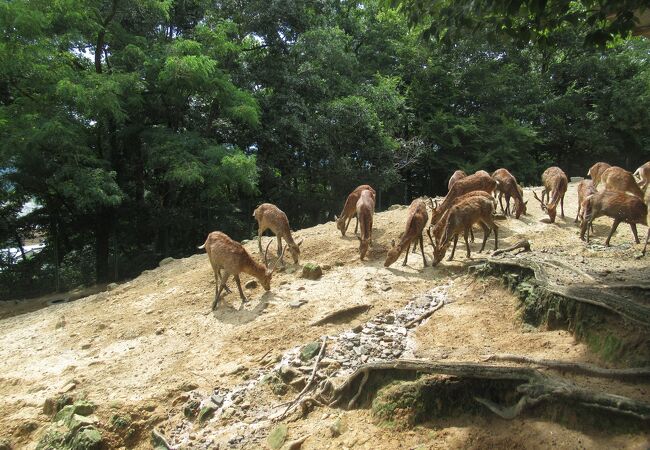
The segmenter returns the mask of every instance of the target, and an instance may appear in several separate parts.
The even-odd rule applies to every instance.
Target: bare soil
[[[414,357],[458,361],[480,361],[492,353],[510,353],[607,365],[568,332],[533,328],[521,322],[518,300],[494,280],[466,276],[465,246],[460,244],[454,261],[423,269],[420,253],[410,254],[408,266],[401,266],[402,257],[388,269],[382,266],[391,239],[398,239],[405,222],[405,207],[376,214],[369,259],[360,262],[352,223],[346,237],[341,237],[333,222],[298,231],[295,237],[304,239],[300,264],[316,262],[326,269],[318,281],[303,280],[300,267],[287,262],[286,269],[274,275],[271,292],[258,287],[244,290],[251,301],[241,304],[235,285],[214,313],[209,312],[214,293],[214,278],[205,253],[176,260],[107,291],[59,304],[49,304],[52,298],[0,303],[0,437],[16,448],[34,449],[52,419],[42,412],[45,400],[66,391],[78,398],[84,397],[99,405],[96,415],[109,447],[151,448],[150,433],[155,425],[169,430],[183,421],[181,406],[191,391],[207,398],[214,389],[231,390],[264,371],[264,360],[278,358],[288,349],[361,325],[376,315],[404,307],[413,297],[441,284],[450,283],[449,302],[414,331]],[[408,430],[396,430],[374,420],[369,409],[345,411],[323,407],[301,419],[289,422],[288,441],[307,435],[303,449],[338,448],[386,449],[399,448],[649,448],[649,434],[601,429],[577,429],[549,421],[527,418],[505,421],[489,414],[432,421]],[[637,258],[642,246],[634,244],[629,226],[622,223],[609,248],[602,247],[612,219],[596,219],[596,235],[589,246],[580,241],[573,221],[576,211],[576,185],[571,183],[564,203],[566,217],[551,225],[540,220],[545,216],[527,188],[528,216],[499,221],[499,248],[526,237],[535,252],[547,252],[586,271],[617,280],[648,279],[650,257]],[[185,446],[200,448],[226,448],[237,427],[256,427],[254,418],[239,424],[237,417],[219,418],[196,430]],[[650,402],[650,383],[627,384],[589,379],[589,387]],[[329,312],[357,304],[369,304],[369,310],[320,327],[309,325]],[[130,414],[135,433],[126,441],[107,425],[115,414]],[[254,402],[274,405],[294,399],[296,391],[279,398],[267,388],[257,390]],[[258,441],[231,442],[234,447],[261,448],[271,423],[261,420]],[[342,433],[335,437],[329,427],[339,419]],[[250,253],[259,257],[255,240],[245,245]],[[301,307],[290,306],[299,300],[307,301]],[[472,248],[478,251],[480,231]],[[639,226],[640,235],[645,237],[646,227]],[[429,262],[431,249],[425,246]]]

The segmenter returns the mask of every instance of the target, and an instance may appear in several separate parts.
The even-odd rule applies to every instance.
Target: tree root
[[[531,251],[530,244],[529,240],[522,240],[507,248],[499,249],[494,251],[491,256],[496,256],[505,252],[510,252],[517,249],[524,249],[516,254],[518,254]]]
[[[365,364],[360,367],[332,391],[330,406],[338,404],[352,392],[356,392],[348,404],[348,408],[354,406],[371,374],[376,372],[395,371],[450,375],[456,377],[489,380],[505,380],[517,383],[516,392],[522,396],[514,406],[504,407],[477,396],[475,400],[484,405],[496,414],[504,418],[514,418],[529,407],[545,402],[562,403],[571,408],[577,404],[590,408],[626,417],[632,417],[645,421],[650,421],[650,404],[616,395],[591,391],[580,387],[562,378],[546,376],[537,370],[524,367],[498,366],[476,363],[439,363],[420,360],[395,360],[391,361]]]
[[[159,447],[163,447],[167,449],[168,450],[174,450],[174,448],[168,441],[162,433],[160,432],[155,428],[153,428],[151,433],[152,435],[152,439],[158,448]]]
[[[421,315],[415,319],[407,323],[405,327],[407,328],[411,328],[420,323],[420,322],[434,314],[435,312],[443,307],[445,303],[444,299],[441,299],[436,306]]]
[[[485,361],[504,361],[529,364],[546,367],[552,369],[597,377],[622,380],[641,379],[645,381],[650,380],[650,367],[619,369],[609,369],[603,368],[590,364],[555,360],[537,359],[519,355],[505,354],[500,354],[487,356]]]
[[[320,362],[324,354],[326,346],[327,340],[327,336],[324,336],[319,353],[317,357],[311,374],[304,388],[298,395],[289,405],[281,415],[276,418],[281,419],[285,417],[290,411],[298,405],[303,395],[310,389],[312,385]]]

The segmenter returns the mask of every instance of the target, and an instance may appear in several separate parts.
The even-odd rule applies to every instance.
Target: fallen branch
[[[281,419],[287,415],[289,411],[293,409],[298,403],[303,395],[310,389],[312,384],[320,362],[324,354],[327,340],[327,336],[324,336],[319,353],[317,357],[311,374],[305,386],[295,399],[293,400],[285,410],[277,419]]]
[[[353,407],[357,400],[361,394],[364,387],[369,377],[369,372],[365,371],[356,394],[354,396],[349,402],[348,405],[348,409]]]
[[[525,356],[506,354],[499,354],[486,356],[485,361],[504,361],[531,364],[559,370],[569,372],[605,378],[616,379],[643,379],[646,381],[650,380],[650,367],[619,369],[608,369],[585,363],[570,362],[557,360],[536,359]]]
[[[517,249],[524,249],[516,254],[518,254],[531,251],[530,244],[529,240],[522,240],[507,248],[499,249],[494,251],[491,256],[496,256],[505,252],[510,252]]]
[[[429,317],[438,310],[443,307],[445,303],[444,299],[441,299],[436,306],[406,324],[406,328],[411,328],[418,324],[422,321]]]

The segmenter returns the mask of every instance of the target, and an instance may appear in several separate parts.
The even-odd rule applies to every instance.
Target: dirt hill
[[[156,427],[175,448],[263,448],[269,446],[268,435],[280,423],[288,424],[287,441],[307,436],[301,448],[551,448],[648,448],[648,432],[583,425],[531,415],[505,421],[485,409],[476,414],[464,413],[452,417],[426,418],[413,427],[402,428],[378,419],[369,408],[345,410],[325,405],[305,414],[288,414],[285,420],[273,421],[299,393],[313,363],[299,360],[301,346],[328,336],[325,376],[344,377],[362,363],[400,358],[423,358],[435,361],[483,362],[486,355],[505,353],[594,364],[611,367],[626,363],[602,357],[592,343],[577,339],[571,331],[532,326],[521,321],[521,301],[494,277],[478,278],[468,274],[464,245],[458,247],[454,261],[424,268],[419,252],[410,254],[408,266],[401,266],[402,257],[388,269],[382,266],[391,239],[398,239],[405,223],[406,207],[397,207],[375,215],[372,246],[367,261],[359,261],[353,222],[347,236],[342,238],[333,221],[294,233],[303,242],[300,266],[289,264],[274,276],[269,293],[259,286],[244,289],[250,301],[242,305],[234,285],[214,314],[209,308],[215,291],[212,270],[204,253],[171,262],[111,289],[73,301],[53,304],[50,299],[2,303],[0,314],[0,392],[0,438],[13,448],[34,448],[51,429],[52,415],[43,413],[47,399],[85,399],[97,406],[90,419],[102,433],[105,448],[151,448],[151,431]],[[629,226],[622,224],[608,249],[602,246],[612,219],[598,218],[592,245],[580,242],[574,220],[577,205],[575,185],[571,183],[565,202],[566,217],[555,224],[542,223],[543,213],[527,188],[528,215],[499,221],[500,248],[527,237],[535,254],[551,254],[571,267],[618,282],[648,279],[650,256],[638,258],[642,245],[634,245]],[[650,403],[649,381],[630,383],[572,376],[574,381],[596,389]],[[445,305],[413,330],[403,325],[442,298]],[[301,266],[309,261],[321,265],[324,275],[314,282],[301,277]],[[330,313],[356,305],[360,307],[320,324],[315,324]],[[292,373],[294,384],[277,381],[291,367],[304,377]],[[246,243],[247,250],[258,258],[257,242]],[[200,421],[195,415],[203,407],[206,420]],[[427,259],[431,262],[431,247],[426,245]],[[480,247],[479,231],[473,249]],[[486,254],[472,253],[473,260]]]

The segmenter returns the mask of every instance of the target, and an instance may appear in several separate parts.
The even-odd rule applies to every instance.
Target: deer
[[[586,233],[586,242],[589,243],[589,227],[595,219],[601,216],[607,216],[614,219],[610,232],[605,242],[606,247],[610,245],[610,239],[620,223],[623,222],[629,223],[636,243],[640,243],[637,232],[636,224],[648,225],[648,217],[647,219],[648,208],[644,201],[637,197],[622,192],[606,190],[592,195],[586,198],[582,206],[584,210],[584,219],[581,225],[581,231],[580,236],[581,240],[585,240],[585,231]]]
[[[448,183],[448,190],[452,190],[451,189],[454,183],[460,179],[465,178],[467,175],[464,171],[460,170],[456,170],[452,175],[449,180]]]
[[[433,208],[432,213],[431,226],[435,225],[449,208],[451,207],[455,199],[466,193],[478,190],[493,194],[498,184],[486,171],[479,171],[483,173],[477,173],[458,180],[452,186],[447,195],[439,206],[437,205]]]
[[[241,272],[251,275],[257,279],[266,291],[270,291],[270,284],[272,276],[286,248],[282,252],[272,267],[269,267],[267,257],[268,249],[272,241],[268,242],[264,256],[264,265],[255,261],[240,243],[233,240],[224,233],[216,231],[209,234],[204,244],[197,249],[205,249],[214,273],[216,283],[215,296],[211,309],[215,310],[229,277],[233,276],[237,285],[241,299],[243,303],[248,301],[242,290],[240,278]],[[221,269],[226,273],[221,276]]]
[[[399,244],[395,245],[395,240],[393,239],[385,261],[383,266],[388,267],[398,259],[401,253],[405,250],[405,257],[402,265],[406,266],[411,242],[419,242],[421,252],[423,259],[424,267],[428,266],[424,252],[423,241],[423,230],[427,223],[428,219],[427,209],[425,203],[420,199],[414,199],[407,210],[407,219],[404,232],[401,237]]]
[[[634,173],[634,176],[640,179],[639,184],[639,188],[647,192],[647,186],[650,181],[650,160],[637,169]]]
[[[493,219],[493,215],[495,208],[493,199],[486,198],[483,196],[470,196],[451,207],[446,216],[441,240],[439,245],[434,245],[434,252],[433,265],[437,264],[443,259],[450,244],[453,238],[453,246],[451,254],[447,260],[452,261],[454,255],[459,233],[463,232],[467,253],[467,258],[471,257],[470,247],[468,241],[468,234],[470,229],[473,224],[477,223],[484,229],[484,239],[479,253],[484,250],[490,231],[494,231],[495,239],[494,250],[498,250],[498,228]]]
[[[648,247],[648,241],[650,241],[650,189],[646,189],[645,192],[645,197],[644,199],[647,213],[645,222],[648,227],[648,232],[645,237],[645,243],[643,246],[643,250],[641,253],[641,255],[645,256],[645,252]]]
[[[498,182],[498,186],[496,189],[499,193],[499,204],[503,213],[507,215],[511,215],[510,206],[510,197],[514,198],[514,215],[517,220],[521,215],[526,213],[526,206],[527,202],[524,201],[522,193],[515,177],[504,167],[493,172],[491,176],[494,180]],[[501,202],[502,196],[505,196],[506,204],[505,211]]]
[[[365,257],[372,238],[373,215],[375,206],[375,198],[373,194],[370,190],[363,190],[360,194],[359,199],[356,204],[356,211],[357,219],[360,225],[361,236],[358,236],[359,244],[359,251],[361,261]]]
[[[368,185],[360,185],[348,195],[342,211],[340,217],[335,216],[335,220],[337,227],[341,232],[344,237],[347,229],[352,218],[356,217],[356,204],[362,191],[368,190],[372,193],[373,199],[376,195],[375,189]],[[358,217],[355,226],[355,234],[357,234],[359,222]]]
[[[594,181],[585,179],[580,182],[577,187],[578,199],[578,208],[576,217],[573,223],[577,223],[584,220],[584,211],[581,207],[588,196],[595,194],[598,192],[594,185]],[[593,224],[591,229],[593,233]]]
[[[446,222],[446,219],[450,210],[447,210],[436,224],[430,226],[427,231],[432,247],[435,248],[440,245]],[[493,202],[494,207],[496,210],[496,202],[493,196],[484,191],[472,191],[459,197],[454,201],[454,205],[459,203],[471,197],[476,197],[476,196],[485,198]],[[474,242],[472,228],[470,227],[471,242]]]
[[[615,166],[611,166],[601,174],[601,178],[606,190],[609,190],[629,193],[643,200],[644,195],[636,181],[632,173],[622,168]]]
[[[533,190],[534,197],[540,202],[542,210],[547,212],[551,223],[555,222],[557,210],[557,204],[560,203],[562,219],[564,218],[563,203],[564,198],[568,185],[568,179],[565,173],[558,167],[550,167],[543,172],[542,179],[544,189],[541,194],[541,200]],[[544,203],[544,197],[545,193],[547,197],[548,203]]]
[[[277,253],[279,257],[282,253],[282,238],[286,241],[287,245],[292,257],[294,264],[298,264],[300,253],[300,246],[304,240],[302,240],[296,244],[293,238],[290,228],[288,219],[285,213],[276,206],[269,203],[263,203],[254,210],[253,215],[258,224],[258,245],[260,254],[262,254],[262,248],[261,239],[264,232],[269,229],[276,235],[278,244]],[[284,266],[283,258],[280,258],[280,263]]]
[[[590,176],[594,184],[594,186],[596,189],[601,180],[601,176],[603,172],[611,166],[611,165],[605,162],[596,162],[588,171],[587,176]]]

